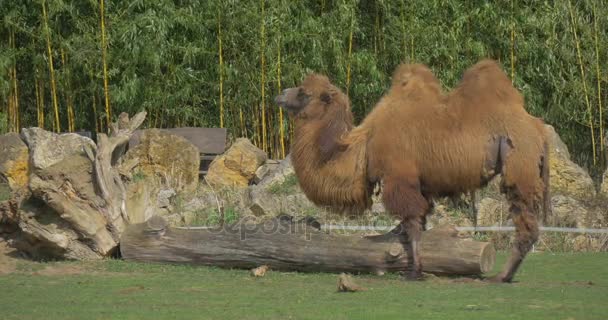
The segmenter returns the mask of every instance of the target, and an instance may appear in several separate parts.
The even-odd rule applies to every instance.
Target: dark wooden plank
[[[174,128],[160,129],[185,138],[198,148],[200,153],[205,154],[220,154],[225,151],[227,140],[227,130],[224,128],[209,128],[187,127],[180,128]],[[130,137],[129,146],[131,148],[139,143],[142,130],[138,130]]]

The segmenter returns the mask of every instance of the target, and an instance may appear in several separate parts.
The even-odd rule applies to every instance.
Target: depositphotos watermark
[[[221,223],[210,226],[190,227],[182,227],[179,229],[204,229],[208,232],[219,234],[233,235],[238,234],[240,239],[243,240],[260,237],[266,235],[279,235],[300,236],[306,240],[310,240],[313,234],[318,234],[343,233],[354,230],[374,231],[378,233],[385,233],[390,231],[397,232],[401,225],[395,220],[393,224],[385,220],[383,221],[376,218],[357,215],[343,216],[338,217],[334,214],[319,215],[316,217],[307,216],[303,217],[296,217],[286,214],[282,214],[275,217],[259,217],[252,215],[247,215],[232,223]],[[355,228],[360,225],[364,225],[367,228]]]

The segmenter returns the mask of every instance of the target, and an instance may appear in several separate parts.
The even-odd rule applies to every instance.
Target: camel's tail
[[[544,147],[542,161],[541,177],[543,181],[543,188],[542,213],[541,222],[545,225],[547,221],[547,217],[551,214],[552,210],[551,206],[550,185],[550,163],[549,158],[550,154],[549,139],[545,139],[543,146]]]

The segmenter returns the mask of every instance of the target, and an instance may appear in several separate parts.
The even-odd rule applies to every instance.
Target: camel
[[[373,190],[378,183],[382,183],[383,193],[382,200],[387,210],[402,221],[395,229],[400,235],[409,260],[407,280],[421,280],[422,270],[418,246],[434,198],[455,195],[479,189],[495,176],[501,174],[501,191],[510,203],[510,213],[517,230],[510,258],[500,273],[486,279],[498,282],[511,282],[517,270],[539,235],[537,216],[542,205],[545,216],[548,209],[548,184],[549,168],[548,137],[542,120],[527,113],[524,107],[524,99],[495,61],[487,59],[477,63],[465,71],[458,87],[444,94],[439,82],[427,66],[420,64],[402,64],[396,68],[388,91],[359,125],[355,127],[348,97],[324,75],[314,73],[307,76],[300,86],[286,89],[274,99],[276,104],[285,109],[295,124],[291,155],[296,175],[305,194],[316,205],[330,207],[337,211],[362,212],[370,207]]]

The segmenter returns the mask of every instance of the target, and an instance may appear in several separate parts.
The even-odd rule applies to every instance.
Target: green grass
[[[607,297],[608,293],[608,254],[537,254],[529,255],[513,284],[488,284],[477,281],[463,282],[448,278],[433,278],[415,283],[401,281],[396,274],[381,276],[362,275],[354,277],[355,281],[369,290],[355,293],[336,293],[336,274],[314,274],[269,272],[265,278],[252,278],[245,270],[224,270],[216,268],[133,263],[115,260],[99,262],[60,262],[44,264],[44,268],[19,266],[12,274],[0,276],[0,309],[1,319],[282,319],[604,319],[608,313]],[[497,267],[502,266],[506,255],[500,254]],[[69,271],[44,273],[45,269]]]

